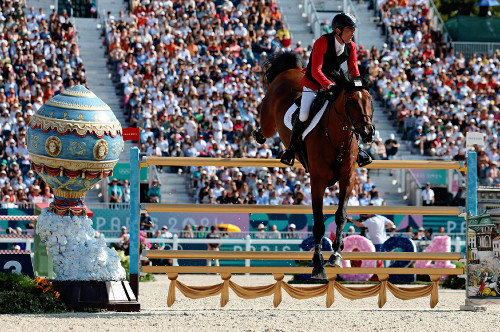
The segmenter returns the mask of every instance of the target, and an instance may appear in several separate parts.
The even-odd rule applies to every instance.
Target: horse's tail
[[[295,68],[301,70],[303,66],[304,61],[301,56],[293,52],[279,52],[281,53],[276,53],[269,59],[264,63],[264,67],[267,68],[264,73],[263,80],[264,86],[266,89],[276,77],[283,72],[287,70]]]

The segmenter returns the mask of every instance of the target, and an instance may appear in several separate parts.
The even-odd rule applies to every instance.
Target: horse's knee
[[[343,223],[347,220],[347,215],[345,211],[344,212],[340,212],[335,214],[335,220],[337,225]]]
[[[337,236],[332,244],[332,248],[334,252],[342,251],[344,247],[344,245],[343,241],[342,236]]]

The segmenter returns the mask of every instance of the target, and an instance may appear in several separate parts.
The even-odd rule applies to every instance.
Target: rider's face
[[[354,27],[345,27],[343,30],[341,37],[342,37],[343,41],[347,43],[350,42],[351,42],[352,38],[354,37],[355,29]]]

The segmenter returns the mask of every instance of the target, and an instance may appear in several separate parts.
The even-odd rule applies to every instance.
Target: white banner
[[[474,147],[472,146],[477,145],[481,147],[486,145],[485,144],[486,137],[484,133],[471,132],[467,132],[466,135],[466,148]]]

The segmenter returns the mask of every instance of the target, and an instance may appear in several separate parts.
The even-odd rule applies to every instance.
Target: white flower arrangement
[[[41,240],[46,246],[53,259],[55,271],[57,275],[56,280],[87,280],[110,281],[117,281],[125,279],[125,271],[120,262],[120,258],[116,251],[107,247],[104,237],[94,238],[95,231],[92,227],[93,221],[86,216],[61,216],[49,211],[46,207],[37,219],[36,230]]]

